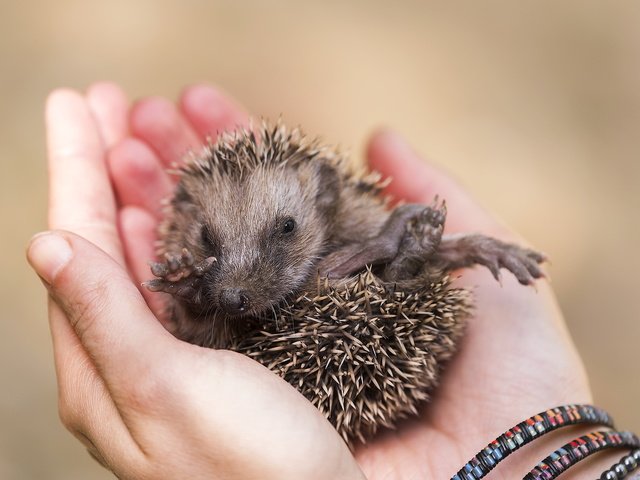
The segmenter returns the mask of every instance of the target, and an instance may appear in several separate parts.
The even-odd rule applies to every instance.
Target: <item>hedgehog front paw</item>
[[[200,262],[195,263],[193,255],[184,247],[180,255],[173,255],[166,253],[164,262],[151,262],[150,267],[152,272],[157,278],[143,283],[144,287],[153,292],[163,292],[168,293],[174,296],[193,301],[197,295],[198,289],[202,276],[211,269],[217,260],[215,257],[209,257]]]

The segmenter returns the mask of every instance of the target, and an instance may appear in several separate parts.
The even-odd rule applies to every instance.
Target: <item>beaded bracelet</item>
[[[593,424],[613,427],[613,419],[603,410],[590,405],[566,405],[547,410],[527,419],[499,436],[478,453],[461,469],[453,476],[450,480],[479,480],[488,474],[497,464],[516,450],[545,434],[565,426],[580,424]]]
[[[640,449],[634,451],[629,454],[622,457],[622,459],[607,470],[603,472],[599,479],[600,480],[620,480],[625,478],[629,474],[636,470],[640,465]]]
[[[556,478],[569,468],[585,458],[601,450],[612,448],[640,448],[640,439],[634,434],[630,432],[598,431],[580,437],[568,443],[554,452],[543,460],[522,479],[525,480],[551,480]]]

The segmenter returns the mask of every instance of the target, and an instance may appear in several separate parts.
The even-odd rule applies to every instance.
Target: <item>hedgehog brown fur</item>
[[[447,272],[481,263],[498,278],[500,267],[510,270],[524,285],[543,275],[538,265],[545,258],[539,253],[481,235],[443,235],[446,207],[436,199],[432,205],[402,205],[390,210],[377,175],[354,170],[338,152],[306,138],[299,129],[288,130],[282,125],[263,125],[257,137],[250,129],[224,135],[179,167],[179,182],[160,231],[162,262],[151,264],[155,279],[145,283],[152,290],[170,293],[169,312],[175,326],[173,333],[181,339],[204,346],[237,350],[260,362],[292,384],[328,418],[348,443],[371,436],[379,426],[392,426],[397,419],[414,412],[436,384],[442,364],[452,355],[472,305],[467,291],[451,287]]]

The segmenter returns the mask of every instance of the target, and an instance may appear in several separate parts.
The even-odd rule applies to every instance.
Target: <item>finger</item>
[[[173,104],[164,98],[154,97],[142,100],[135,104],[132,110],[130,119],[132,134],[145,142],[154,150],[164,165],[169,166],[176,162],[180,162],[190,151],[200,151],[202,144],[197,135]]]
[[[46,110],[47,144],[49,168],[49,224],[51,228],[69,230],[83,236],[96,244],[119,262],[123,261],[116,225],[115,202],[105,162],[105,153],[100,133],[87,103],[79,93],[70,90],[60,89],[51,93],[47,101]]]
[[[57,231],[36,235],[29,246],[27,254],[30,264],[45,282],[56,303],[62,307],[74,331],[117,405],[121,408],[128,407],[118,403],[131,391],[135,391],[139,382],[157,365],[162,365],[167,352],[177,342],[159,323],[151,313],[139,292],[130,279],[125,269],[90,242],[71,233]]]
[[[114,83],[108,82],[101,82],[91,85],[87,91],[86,98],[92,113],[98,125],[103,142],[107,150],[119,142],[126,136],[128,129],[128,112],[129,104],[126,95],[119,86]]]
[[[132,206],[123,208],[120,212],[119,224],[123,239],[126,258],[134,279],[151,310],[161,321],[166,328],[170,328],[169,321],[166,317],[166,299],[164,295],[152,292],[140,285],[153,278],[148,262],[156,258],[154,246],[156,240],[157,220],[147,210]]]
[[[137,206],[145,209],[157,218],[162,216],[162,201],[169,197],[173,190],[173,184],[169,175],[165,170],[156,154],[152,151],[148,145],[139,140],[132,138],[127,138],[113,148],[108,154],[108,163],[111,176],[120,206]]]
[[[239,126],[247,126],[249,121],[249,115],[239,104],[215,87],[204,84],[200,84],[185,89],[179,101],[180,108],[185,118],[189,121],[202,140],[210,139],[214,143],[219,133],[236,129]]]
[[[398,134],[384,129],[374,134],[370,140],[367,149],[367,159],[371,168],[392,179],[387,191],[393,197],[411,202],[430,203],[436,194],[446,200],[448,215],[445,227],[447,231],[463,231],[492,232],[504,235],[505,231],[504,227],[475,201],[457,181],[440,169],[424,161]]]

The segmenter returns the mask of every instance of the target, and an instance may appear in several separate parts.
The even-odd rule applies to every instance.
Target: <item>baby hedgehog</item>
[[[232,349],[246,354],[289,381],[329,419],[350,446],[357,439],[363,442],[381,426],[393,426],[394,422],[412,412],[435,385],[442,365],[452,355],[472,306],[467,290],[451,287],[447,272],[477,264],[487,266],[497,280],[501,267],[511,271],[524,286],[543,276],[539,266],[545,257],[537,252],[481,235],[443,235],[447,207],[436,198],[431,205],[405,204],[392,209],[383,194],[379,175],[354,170],[340,153],[304,136],[299,129],[289,130],[280,123],[274,126],[264,124],[257,135],[249,128],[226,134],[186,160],[178,169],[179,181],[160,229],[160,263],[150,264],[155,278],[144,285],[151,290],[172,294],[168,306],[176,337],[201,346]]]

